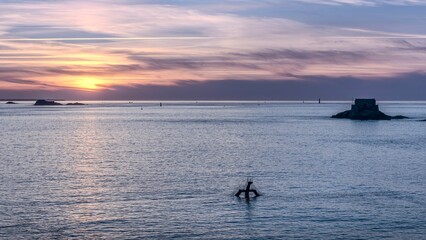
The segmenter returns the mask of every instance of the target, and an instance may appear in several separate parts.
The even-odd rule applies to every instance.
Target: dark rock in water
[[[34,105],[39,106],[44,106],[59,105],[63,105],[60,103],[58,103],[54,101],[48,100],[37,100]]]
[[[9,102],[6,102],[6,104],[18,104],[16,103],[11,101],[7,101]]]
[[[420,120],[426,122],[426,118],[425,120]]]
[[[76,102],[74,103],[68,103],[65,105],[85,105],[87,104]]]
[[[354,104],[352,105],[351,110],[345,111],[332,116],[332,118],[342,118],[356,120],[383,120],[400,119],[404,119],[408,117],[399,115],[394,117],[387,115],[380,111],[375,99],[356,99]]]
[[[407,119],[410,118],[402,115],[398,115],[391,118],[394,119]]]

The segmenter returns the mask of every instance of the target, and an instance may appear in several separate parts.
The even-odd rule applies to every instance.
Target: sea
[[[426,239],[426,122],[420,120],[426,119],[426,102],[379,102],[381,110],[390,115],[406,115],[410,119],[383,121],[357,121],[329,118],[334,114],[350,108],[351,102],[246,102],[181,102],[137,101],[82,101],[85,106],[32,106],[33,102],[20,102],[14,105],[0,103],[0,239]],[[249,199],[234,197],[235,192],[247,182],[250,177],[261,196]]]

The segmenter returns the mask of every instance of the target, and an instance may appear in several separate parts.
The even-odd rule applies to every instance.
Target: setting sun
[[[95,90],[101,87],[99,86],[104,83],[104,80],[96,77],[80,77],[75,80],[75,87],[76,87],[89,90]]]

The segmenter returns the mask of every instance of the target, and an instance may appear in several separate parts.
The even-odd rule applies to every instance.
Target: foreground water
[[[79,239],[83,238],[108,239],[168,238],[243,239],[426,239],[426,123],[417,121],[426,118],[426,103],[384,103],[380,109],[391,115],[403,114],[415,119],[384,121],[356,121],[329,119],[330,115],[349,108],[349,103],[308,104],[292,103],[256,103],[220,102],[212,103],[168,102],[159,107],[157,103],[141,102],[130,103],[110,102],[92,102],[86,106],[35,107],[28,103],[0,106],[0,238],[8,239],[49,238]],[[252,177],[263,196],[249,202],[234,197],[233,193],[246,177]]]

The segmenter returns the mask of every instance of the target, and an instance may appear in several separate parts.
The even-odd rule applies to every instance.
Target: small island
[[[85,105],[87,104],[76,102],[74,103],[67,103],[66,105],[76,106],[77,105]]]
[[[36,100],[35,104],[33,105],[38,106],[46,106],[59,105],[63,105],[60,103],[58,103],[52,100]]]
[[[12,101],[8,101],[8,102],[5,103],[8,104],[18,104]]]
[[[396,116],[390,116],[380,111],[375,99],[356,99],[350,110],[345,111],[332,116],[332,118],[339,118],[355,120],[382,120],[401,119],[408,118],[400,115]]]

